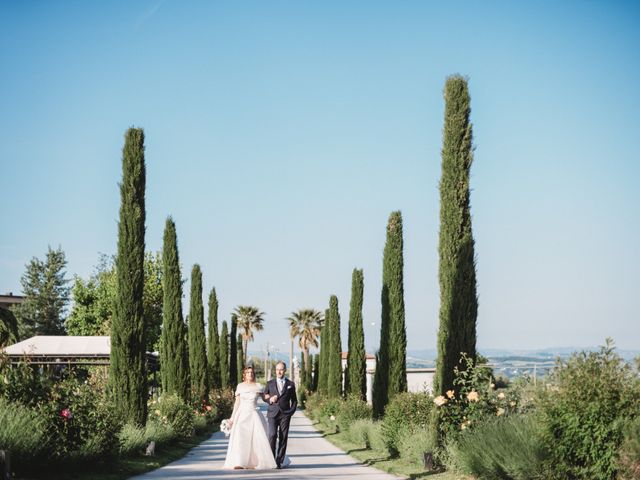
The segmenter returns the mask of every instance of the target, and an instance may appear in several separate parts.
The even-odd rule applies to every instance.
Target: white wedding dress
[[[263,469],[276,469],[276,463],[268,439],[266,418],[258,411],[257,399],[263,389],[260,384],[243,382],[238,385],[236,391],[236,402],[231,419],[232,424],[227,453],[223,468],[228,469],[240,468]]]

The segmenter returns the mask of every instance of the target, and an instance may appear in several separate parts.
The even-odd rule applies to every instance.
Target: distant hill
[[[485,349],[479,349],[481,354],[490,359],[498,359],[505,360],[507,359],[525,361],[546,361],[553,360],[558,357],[565,358],[569,356],[574,352],[585,350],[588,351],[598,351],[601,347],[550,347],[541,349],[515,349],[511,350],[505,349],[493,349],[489,348]],[[406,353],[408,357],[417,361],[435,361],[437,354],[437,349],[424,349],[420,350],[410,350]],[[639,356],[640,356],[640,350],[632,350],[616,349],[616,352],[625,360],[630,361]]]

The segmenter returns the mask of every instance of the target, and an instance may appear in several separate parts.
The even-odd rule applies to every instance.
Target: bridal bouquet
[[[231,431],[231,427],[229,424],[230,419],[223,419],[220,425],[220,431],[224,433],[226,435],[224,436],[229,436]]]

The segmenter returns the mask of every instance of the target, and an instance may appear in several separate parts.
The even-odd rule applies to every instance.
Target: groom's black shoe
[[[278,469],[282,469],[282,465],[281,464],[277,464],[276,468]]]

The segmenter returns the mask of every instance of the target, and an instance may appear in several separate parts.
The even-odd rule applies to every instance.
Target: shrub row
[[[344,433],[345,438],[356,446],[407,459],[420,468],[425,451],[434,453],[435,459],[448,468],[481,480],[640,480],[640,378],[638,370],[625,362],[615,353],[611,342],[596,352],[581,352],[558,364],[546,381],[536,386],[528,379],[514,382],[505,389],[497,389],[490,370],[463,357],[464,368],[456,372],[455,389],[435,398],[426,393],[404,393],[395,396],[387,406],[382,421],[372,422],[370,407],[356,398],[328,399],[318,394],[312,395],[306,400],[307,414],[320,423],[324,429]],[[443,444],[435,441],[444,437]]]
[[[210,397],[213,403],[195,408],[182,402],[177,396],[169,395],[149,402],[149,416],[146,426],[123,425],[107,394],[107,372],[99,368],[79,372],[75,375],[59,371],[56,377],[38,371],[27,363],[12,367],[6,364],[0,366],[0,449],[11,451],[13,468],[19,475],[51,468],[70,470],[90,462],[107,462],[114,456],[141,454],[152,439],[157,448],[181,437],[186,437],[205,430],[213,423],[229,416],[233,405],[233,393],[229,391],[212,391]]]

